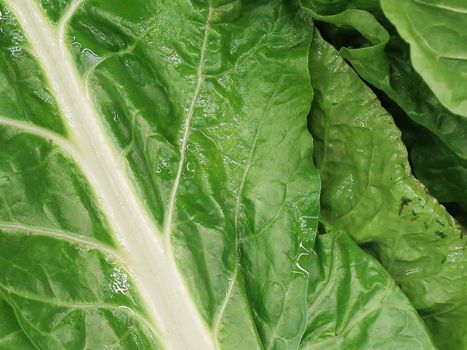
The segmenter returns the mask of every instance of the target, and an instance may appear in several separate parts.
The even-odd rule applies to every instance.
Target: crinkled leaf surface
[[[318,236],[314,251],[310,274],[309,304],[308,313],[309,317],[307,329],[301,343],[301,349],[311,350],[326,349],[418,349],[423,350],[435,348],[421,319],[411,304],[382,266],[372,257],[361,250],[346,233],[326,233]]]
[[[335,46],[340,47],[339,54],[349,61],[362,78],[378,89],[382,91],[404,111],[399,116],[399,124],[406,139],[410,138],[410,154],[415,174],[427,187],[431,193],[443,203],[456,203],[467,210],[467,119],[451,112],[441,104],[420,75],[414,69],[410,59],[409,46],[404,42],[395,29],[384,16],[378,0],[323,2],[312,0],[301,0],[304,9],[318,21],[333,24],[322,28],[322,33]],[[406,117],[420,126],[414,130],[408,130]],[[410,132],[416,136],[411,137]]]
[[[358,77],[330,45],[317,38],[310,54],[310,72],[315,93],[310,120],[316,148],[315,156],[322,178],[322,220],[330,227],[344,231],[376,254],[394,279],[402,288],[427,323],[439,347],[445,349],[462,349],[467,345],[466,250],[467,240],[464,232],[437,201],[427,194],[422,185],[412,177],[407,159],[407,153],[400,139],[400,133],[387,113],[371,91]]]
[[[384,13],[394,25],[404,40],[410,44],[411,50],[411,58],[414,67],[427,83],[439,100],[452,112],[467,118],[467,34],[464,28],[467,20],[467,3],[463,0],[381,0],[381,5]]]
[[[319,180],[311,162],[312,144],[306,123],[311,93],[307,64],[312,27],[293,5],[280,1],[176,1],[114,0],[61,1],[4,0],[0,5],[0,296],[5,320],[0,320],[0,330],[12,339],[1,343],[3,349],[19,349],[15,342],[28,342],[41,349],[155,349],[161,347],[180,349],[295,349],[305,331],[309,258],[317,225]]]

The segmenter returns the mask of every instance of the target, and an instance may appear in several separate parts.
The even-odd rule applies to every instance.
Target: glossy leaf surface
[[[271,350],[373,348],[433,349],[431,335],[414,308],[418,308],[441,347],[464,346],[465,302],[461,289],[465,285],[463,233],[445,211],[410,176],[399,134],[366,87],[318,35],[313,38],[314,25],[296,1],[278,0],[153,0],[0,0],[0,349],[168,349],[183,350],[246,349]],[[372,1],[351,0],[347,6],[359,8],[333,17],[335,25],[362,27],[372,45],[360,53],[363,60],[372,51],[382,63],[387,59],[383,51],[388,34],[368,11]],[[313,162],[313,142],[306,122],[313,96],[310,74],[316,93],[312,113],[312,128],[317,136],[315,154],[323,175],[323,234],[317,237],[321,181]],[[330,1],[330,13],[311,13],[322,20],[342,10],[339,1]],[[357,246],[349,235],[378,256],[389,272]],[[440,139],[452,152],[460,145]],[[377,77],[382,71],[361,63]],[[389,273],[408,295],[403,294]]]
[[[308,311],[309,318],[306,332],[302,341],[301,349],[311,350],[338,349],[435,349],[429,334],[419,316],[407,298],[400,290],[386,271],[375,259],[361,250],[347,234],[326,233],[318,236],[313,256],[313,263],[310,272],[309,306]]]
[[[218,1],[61,1],[6,0],[0,6],[0,52],[0,150],[0,299],[4,300],[5,337],[19,331],[3,348],[16,350],[14,343],[28,339],[38,349],[216,349],[296,349],[305,330],[309,263],[317,225],[320,182],[312,161],[312,141],[305,122],[312,96],[307,64],[313,26],[306,17],[298,15],[297,7],[282,1],[234,2]]]
[[[339,53],[347,60],[363,79],[385,94],[390,101],[398,106],[402,111],[395,110],[404,138],[409,141],[408,145],[415,175],[426,185],[430,192],[443,203],[455,203],[467,210],[467,119],[448,110],[441,103],[412,65],[409,47],[398,34],[396,30],[384,16],[378,0],[322,2],[313,0],[302,0],[301,4],[305,11],[319,22],[329,24],[322,28],[323,35],[335,46],[340,48]],[[461,46],[463,42],[459,41],[454,45]]]
[[[310,61],[310,72],[315,94],[310,120],[316,147],[315,158],[322,177],[321,211],[323,220],[329,227],[347,232],[358,242],[374,252],[420,313],[429,327],[439,347],[449,349],[463,348],[467,342],[465,285],[467,280],[466,265],[466,235],[438,202],[427,194],[422,185],[412,177],[407,159],[407,153],[400,139],[400,135],[391,118],[381,106],[372,92],[358,77],[330,45],[325,43],[317,37],[314,41]]]
[[[382,0],[381,5],[384,13],[396,27],[402,38],[410,44],[412,62],[415,69],[424,79],[441,102],[452,112],[467,118],[467,44],[467,35],[464,29],[467,18],[467,4],[462,0]]]

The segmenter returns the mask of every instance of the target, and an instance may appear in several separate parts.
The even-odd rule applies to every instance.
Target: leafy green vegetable
[[[309,20],[298,15],[296,7],[278,0],[248,3],[197,2],[97,1],[41,2],[43,9],[31,0],[9,0],[1,5],[2,52],[0,64],[1,77],[0,186],[1,196],[0,219],[0,296],[9,305],[8,320],[16,320],[34,346],[43,349],[74,349],[93,348],[154,349],[160,346],[179,349],[263,349],[296,349],[306,327],[308,269],[317,223],[320,185],[316,169],[311,165],[312,144],[306,120],[312,95],[307,66],[312,30]]]
[[[384,13],[395,26],[402,37],[411,45],[411,58],[415,69],[424,79],[441,102],[452,112],[467,118],[467,46],[458,44],[467,42],[467,35],[464,29],[467,17],[467,4],[462,0],[381,0],[381,5]]]
[[[404,125],[407,116],[421,127],[415,129],[416,137],[411,137],[410,154],[415,174],[428,188],[433,195],[443,203],[457,203],[467,210],[467,120],[445,109],[427,85],[411,65],[409,47],[401,38],[383,15],[378,1],[373,0],[345,2],[341,1],[323,3],[313,0],[301,0],[304,9],[316,19],[334,25],[323,28],[324,32],[334,45],[340,47],[339,53],[350,62],[356,71],[373,86],[382,91],[404,111],[407,115],[400,115],[400,122]],[[404,137],[409,131],[403,128]],[[360,35],[355,35],[356,30]]]
[[[429,326],[437,344],[444,349],[458,349],[467,346],[467,300],[465,296],[466,272],[466,235],[438,202],[427,194],[422,186],[411,176],[405,149],[400,140],[400,134],[390,117],[381,107],[374,94],[343,61],[332,47],[316,35],[310,54],[310,72],[315,93],[310,122],[316,146],[315,158],[322,177],[321,215],[323,220],[329,227],[346,232],[375,253],[418,310]]]
[[[403,128],[416,171],[438,197],[454,205],[466,205],[467,119],[454,108],[463,108],[463,86],[446,101],[429,79],[445,68],[412,66],[405,37],[407,23],[397,24],[399,14],[390,14],[396,29],[385,18],[378,1],[244,0],[0,0],[0,350],[102,349],[285,350],[334,349],[459,349],[467,346],[467,322],[465,232],[410,174],[405,148],[396,127],[375,96],[317,32],[311,18],[325,23],[326,34],[363,78],[390,98],[389,106],[416,123]],[[463,36],[455,31],[449,33],[451,44]],[[307,125],[311,106],[310,128],[316,137],[314,145]],[[312,160],[314,156],[320,168],[322,180]],[[435,147],[439,152],[426,160]],[[384,11],[392,12],[386,0]],[[357,243],[380,260],[364,252]]]
[[[395,349],[436,349],[418,315],[407,299],[381,265],[373,258],[366,254],[345,234],[328,233],[319,235],[315,249],[315,262],[310,270],[309,315],[307,330],[302,341],[301,349]]]
[[[8,304],[1,300],[0,301],[0,348],[5,349],[14,349],[25,350],[29,349],[33,350],[35,348],[29,341],[22,331],[16,319],[12,310]]]

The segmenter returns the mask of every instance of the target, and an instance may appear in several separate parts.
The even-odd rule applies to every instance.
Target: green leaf
[[[319,235],[314,251],[315,257],[310,273],[309,307],[308,311],[309,319],[307,328],[300,349],[312,350],[323,349],[395,349],[435,349],[428,333],[421,319],[408,300],[381,265],[372,257],[365,253],[345,234],[326,233]]]
[[[308,70],[308,56],[313,26],[290,3],[281,1],[168,1],[124,0],[52,1],[6,0],[0,4],[0,208],[0,296],[14,312],[14,320],[34,346],[41,349],[156,349],[160,347],[182,349],[296,349],[307,324],[308,269],[318,221],[320,181],[312,162],[312,143],[306,120],[312,94]]]
[[[411,176],[405,148],[400,139],[400,133],[373,93],[358,77],[331,46],[316,36],[310,54],[310,72],[315,94],[310,120],[312,132],[315,140],[315,158],[322,178],[321,217],[328,227],[345,232],[377,255],[384,266],[406,294],[428,325],[438,346],[443,349],[463,349],[467,343],[467,300],[465,296],[465,285],[467,280],[466,261],[466,235],[438,202],[426,193],[422,185]]]
[[[467,16],[467,7],[464,0],[381,0],[381,5],[384,13],[395,26],[401,37],[410,44],[411,58],[414,68],[420,74],[443,105],[456,114],[467,117],[467,45],[467,35],[464,29]]]
[[[342,1],[337,1],[329,3],[312,0],[300,0],[301,7],[317,21],[324,21],[340,28],[348,29],[349,28],[355,29],[365,39],[363,43],[359,42],[357,45],[353,42],[343,44],[340,50],[341,55],[352,63],[354,67],[364,78],[381,85],[385,85],[389,83],[388,78],[389,63],[385,55],[384,49],[389,39],[389,34],[371,13],[364,9],[356,8],[352,8],[355,4]],[[341,40],[346,37],[343,33],[339,32],[339,36]],[[372,3],[372,0],[364,2],[367,5]],[[361,43],[361,47],[354,47]]]
[[[13,311],[7,303],[0,299],[0,349],[32,350],[36,349],[30,342],[19,325],[17,321]]]
[[[461,116],[451,112],[442,105],[421,77],[412,66],[408,45],[402,40],[393,27],[383,15],[378,1],[370,0],[345,2],[341,1],[323,3],[313,0],[301,0],[302,6],[315,20],[333,25],[323,28],[323,33],[335,46],[340,47],[339,53],[348,61],[364,80],[383,92],[405,112],[398,115],[400,125],[405,126],[408,122],[407,117],[420,126],[415,132],[402,128],[403,134],[406,138],[408,133],[415,133],[416,137],[411,138],[410,154],[415,174],[427,187],[431,193],[443,203],[457,203],[467,210],[467,120]]]

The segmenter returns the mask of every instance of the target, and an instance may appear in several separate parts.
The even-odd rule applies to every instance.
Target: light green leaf
[[[305,350],[343,349],[415,349],[426,350],[435,348],[423,323],[416,311],[385,270],[374,258],[365,253],[345,234],[326,233],[319,235],[314,251],[314,262],[310,271],[309,314],[308,325],[300,348]]]
[[[310,53],[310,72],[315,93],[310,122],[315,141],[315,157],[322,178],[321,218],[329,227],[346,232],[370,251],[374,252],[417,309],[428,325],[438,346],[443,349],[463,349],[467,343],[467,300],[465,293],[467,274],[466,233],[454,221],[442,206],[426,192],[422,185],[412,177],[407,159],[407,153],[400,139],[400,133],[390,117],[370,90],[329,44],[317,37]]]
[[[462,0],[381,0],[381,5],[384,13],[395,26],[401,37],[411,45],[411,58],[414,68],[423,78],[444,106],[456,114],[467,117],[467,44],[467,34],[464,29],[467,18],[467,3]]]

